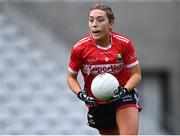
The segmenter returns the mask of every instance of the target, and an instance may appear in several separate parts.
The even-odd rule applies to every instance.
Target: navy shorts
[[[87,112],[88,125],[91,127],[99,129],[111,129],[117,127],[116,120],[116,111],[127,107],[135,107],[139,109],[140,112],[141,108],[139,105],[139,102],[137,90],[135,89],[131,91],[126,93],[123,97],[114,102],[107,104],[101,104],[97,106],[93,107],[90,107],[88,113]]]

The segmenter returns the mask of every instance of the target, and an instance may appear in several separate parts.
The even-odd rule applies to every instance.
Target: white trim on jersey
[[[83,38],[76,43],[79,43],[91,37],[87,36]]]
[[[140,63],[139,62],[137,59],[136,61],[130,64],[126,65],[128,68],[135,66],[135,65]]]
[[[129,43],[129,39],[128,39],[124,37],[119,35],[113,34],[113,37],[117,38],[119,40],[123,41],[127,43]]]
[[[69,67],[68,66],[68,71],[74,74],[77,74],[78,72],[79,71],[75,71]]]
[[[129,39],[123,36],[115,34],[113,34],[114,37],[118,37],[126,40],[129,41]]]
[[[81,44],[87,41],[91,40],[90,37],[86,37],[82,39],[73,46],[75,48]]]
[[[107,46],[109,47],[103,47],[99,45],[97,45],[97,48],[101,49],[106,50],[110,49],[112,47],[111,43],[110,45]]]

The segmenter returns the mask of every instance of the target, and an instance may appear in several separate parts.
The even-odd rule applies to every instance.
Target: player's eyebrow
[[[99,16],[95,17],[93,16],[89,16],[89,18],[95,18],[99,19],[100,18],[104,18],[104,16]]]

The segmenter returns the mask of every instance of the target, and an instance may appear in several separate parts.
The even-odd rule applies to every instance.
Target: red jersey
[[[73,47],[71,53],[69,65],[68,70],[72,73],[77,74],[80,69],[84,78],[84,87],[87,91],[89,95],[89,96],[93,96],[91,92],[91,83],[94,77],[99,73],[103,72],[107,72],[113,74],[118,80],[120,85],[124,86],[130,77],[131,75],[128,69],[130,67],[132,67],[139,63],[138,58],[135,52],[135,50],[130,40],[127,38],[115,32],[111,32],[113,33],[110,33],[111,40],[111,44],[107,47],[105,48],[101,46],[96,45],[93,39],[90,34],[89,34],[76,43]]]

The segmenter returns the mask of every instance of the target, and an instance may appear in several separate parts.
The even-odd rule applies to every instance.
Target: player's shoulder
[[[128,43],[130,42],[130,39],[128,37],[121,34],[117,32],[111,32],[112,38],[118,40],[116,41]]]
[[[84,45],[89,43],[90,41],[91,43],[91,38],[89,34],[87,34],[87,35],[83,37],[77,42],[73,45],[74,50],[75,48],[84,46]]]

